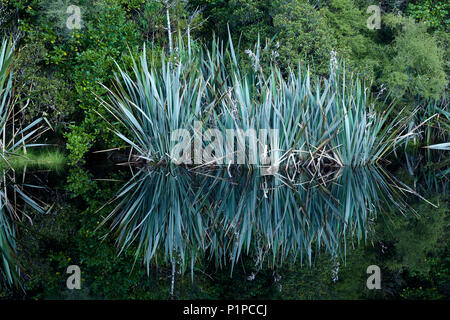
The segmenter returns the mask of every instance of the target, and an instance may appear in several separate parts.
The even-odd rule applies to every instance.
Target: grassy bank
[[[25,155],[24,153],[6,156],[6,161],[0,158],[0,170],[4,170],[8,168],[12,168],[15,170],[20,170],[26,168],[46,168],[56,170],[62,169],[66,161],[65,154],[58,150],[42,150],[40,151],[28,151]]]

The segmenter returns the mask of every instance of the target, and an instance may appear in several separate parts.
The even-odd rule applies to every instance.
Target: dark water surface
[[[8,198],[2,198],[2,250],[11,249],[17,259],[2,264],[12,270],[17,268],[17,289],[2,291],[5,296],[32,298],[169,298],[172,277],[176,278],[174,293],[178,298],[254,298],[326,298],[395,297],[411,293],[405,292],[405,281],[413,281],[402,273],[406,269],[425,274],[433,267],[425,261],[431,254],[439,264],[447,252],[446,238],[448,215],[448,175],[445,169],[429,165],[411,165],[415,159],[408,159],[405,165],[391,166],[389,170],[379,167],[331,170],[319,174],[305,170],[261,177],[259,170],[236,169],[136,168],[121,166],[91,166],[87,168],[69,168],[61,171],[5,172],[2,189]],[[69,265],[79,265],[83,275],[83,289],[75,293],[65,288],[66,270]],[[371,265],[379,265],[385,274],[382,290],[371,291],[366,288],[367,268]],[[432,287],[432,280],[419,280],[418,291]],[[237,292],[227,289],[235,280],[243,287]],[[449,288],[433,288],[438,299]]]

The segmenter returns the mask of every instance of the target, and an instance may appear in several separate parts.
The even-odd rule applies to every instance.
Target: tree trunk
[[[170,20],[169,5],[169,0],[166,0],[165,7],[166,5],[166,10],[167,28],[168,33],[169,47],[169,52],[171,56],[172,54],[172,43],[171,26]]]

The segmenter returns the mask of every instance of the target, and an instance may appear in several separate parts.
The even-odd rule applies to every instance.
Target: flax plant
[[[17,260],[15,255],[16,247],[16,232],[15,221],[19,220],[26,214],[21,210],[17,201],[19,200],[38,212],[43,212],[42,207],[23,190],[23,187],[15,182],[14,171],[8,160],[12,156],[26,158],[27,148],[38,146],[42,146],[42,144],[33,143],[45,130],[40,124],[43,119],[37,119],[27,126],[22,126],[19,115],[22,110],[16,111],[14,107],[13,84],[12,72],[13,68],[14,50],[14,45],[6,40],[2,40],[0,47],[0,163],[1,167],[0,186],[0,271],[1,279],[9,286],[18,285],[20,274]]]
[[[242,67],[231,40],[226,44],[215,39],[210,50],[189,39],[185,43],[179,35],[176,56],[168,57],[162,55],[157,62],[148,62],[145,45],[139,63],[134,60],[131,74],[118,67],[115,87],[108,88],[109,98],[101,101],[114,117],[115,121],[110,128],[131,147],[131,153],[136,158],[152,163],[171,163],[170,152],[176,142],[170,139],[173,131],[179,129],[194,129],[194,137],[199,135],[199,128],[193,128],[193,121],[201,121],[201,130],[218,129],[225,138],[227,129],[235,129],[238,133],[236,140],[239,146],[246,145],[246,130],[274,129],[279,131],[279,146],[270,146],[269,153],[275,152],[280,155],[279,165],[289,167],[314,167],[317,171],[326,166],[346,166],[355,167],[375,164],[386,156],[407,137],[411,137],[415,128],[409,131],[406,125],[411,118],[401,116],[389,119],[393,106],[382,107],[385,112],[375,112],[376,101],[371,96],[368,88],[357,79],[346,74],[345,68],[341,66],[331,68],[329,79],[312,79],[309,70],[301,70],[283,75],[277,65],[261,66],[259,57],[261,50],[258,41],[253,52],[248,50],[254,64],[249,67]],[[264,145],[263,141],[258,141],[257,145]],[[210,165],[222,164],[218,161]],[[258,155],[246,155],[253,158]]]

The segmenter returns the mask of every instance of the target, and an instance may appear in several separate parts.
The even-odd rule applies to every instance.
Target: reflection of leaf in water
[[[104,222],[113,218],[111,230],[115,232],[121,252],[135,242],[137,259],[142,255],[148,270],[150,262],[158,257],[169,260],[174,257],[180,260],[184,269],[189,263],[192,269],[197,258],[202,255],[210,256],[219,266],[230,261],[233,267],[243,254],[255,255],[258,266],[265,261],[275,266],[280,264],[288,257],[304,259],[311,265],[313,252],[324,250],[332,256],[345,256],[346,237],[360,241],[366,240],[370,230],[369,221],[375,218],[381,207],[394,205],[403,210],[406,206],[401,199],[401,192],[395,191],[395,181],[377,168],[356,169],[344,168],[332,175],[328,181],[315,180],[306,172],[298,173],[295,181],[272,176],[259,176],[253,173],[243,172],[230,179],[225,169],[197,174],[178,168],[171,172],[144,168],[120,189],[116,201],[121,200]]]
[[[16,184],[14,175],[10,175],[4,171],[0,177],[0,279],[8,285],[19,285],[19,281],[20,275],[18,262],[16,258],[16,231],[14,222],[21,219],[25,216],[29,218],[22,210],[22,206],[18,203],[18,199],[38,212],[43,213],[43,208],[24,190],[23,185]]]
[[[11,204],[9,203],[6,191],[6,185],[2,177],[0,193],[0,241],[1,267],[1,275],[3,279],[5,279],[8,284],[12,284],[15,280],[17,278],[17,274],[14,265],[14,252],[16,247],[15,238],[15,231],[11,223],[10,219],[12,215],[11,208]]]

